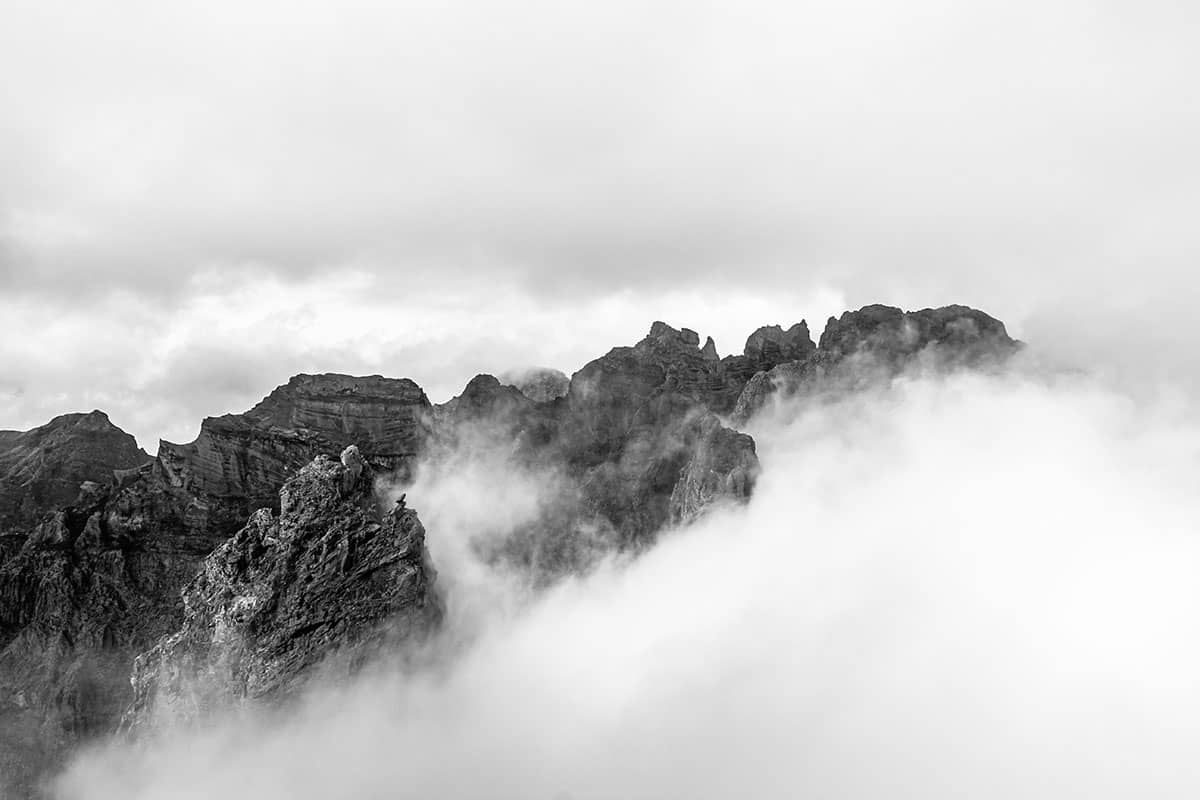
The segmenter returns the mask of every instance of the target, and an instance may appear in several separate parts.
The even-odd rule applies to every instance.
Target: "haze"
[[[1200,651],[1190,633],[1195,610],[1200,429],[1166,408],[1141,406],[1083,379],[1019,375],[917,380],[824,407],[781,406],[755,423],[765,472],[748,507],[716,512],[631,563],[612,563],[536,597],[466,556],[463,542],[518,526],[547,484],[541,477],[481,469],[443,474],[409,491],[430,531],[429,545],[451,608],[445,657],[414,673],[392,664],[273,718],[244,714],[133,746],[117,744],[85,755],[58,785],[60,800],[391,798],[858,798],[1186,798],[1200,792],[1200,774],[1191,755],[1200,726],[1200,698],[1194,690]]]

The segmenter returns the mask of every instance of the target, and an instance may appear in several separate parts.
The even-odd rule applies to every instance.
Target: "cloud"
[[[168,797],[487,797],[491,798],[824,797],[1185,797],[1200,787],[1192,753],[1200,707],[1194,684],[1200,652],[1187,634],[1200,596],[1194,577],[1199,433],[1195,417],[1128,397],[1086,378],[1014,375],[902,381],[889,390],[816,407],[783,406],[754,424],[764,469],[755,496],[745,509],[725,510],[666,537],[644,557],[559,585],[516,613],[497,614],[453,661],[427,673],[375,676],[317,697],[281,719],[242,719],[135,748],[114,745],[77,761],[59,787],[62,800]],[[464,514],[457,530],[428,529],[431,548],[470,531],[472,514]]]
[[[723,295],[792,298],[833,291],[850,307],[881,301],[913,308],[957,302],[979,306],[1019,329],[1086,300],[1088,327],[1148,328],[1170,322],[1170,337],[1189,333],[1181,317],[1161,318],[1156,306],[1200,301],[1193,268],[1200,246],[1189,212],[1200,195],[1199,112],[1180,100],[1200,65],[1190,37],[1198,12],[1177,4],[1076,1],[956,4],[944,0],[789,3],[470,2],[408,3],[121,3],[101,11],[19,0],[0,11],[0,71],[21,77],[0,85],[0,305],[7,340],[56,318],[60,337],[33,336],[25,357],[3,354],[0,371],[26,391],[21,405],[0,407],[0,425],[25,428],[94,398],[126,403],[108,408],[150,442],[159,434],[181,439],[198,414],[241,409],[303,363],[351,372],[380,363],[403,375],[434,363],[445,344],[403,325],[421,306],[444,308],[436,328],[475,315],[511,322],[534,309],[590,313],[635,299],[647,310],[636,329],[666,315],[656,307],[689,293],[704,299],[679,322],[699,329],[721,324]],[[337,345],[280,342],[270,383],[205,389],[194,401],[172,394],[159,375],[188,371],[184,360],[160,362],[115,351],[152,347],[202,302],[239,308],[256,281],[313,310],[309,329]],[[390,357],[325,325],[362,299],[337,287],[368,279],[380,307],[390,302],[407,339]],[[605,338],[574,341],[565,370],[628,337],[623,321]],[[215,352],[212,328],[171,350]],[[258,371],[268,349],[247,357],[240,348],[223,356]],[[802,316],[786,313],[739,324],[739,338],[758,324]],[[71,371],[87,377],[87,392],[58,379]],[[121,401],[143,385],[168,395]],[[473,370],[507,368],[463,354]],[[528,361],[554,357],[545,345],[529,349]],[[1068,326],[1040,325],[1052,340]],[[498,322],[483,337],[506,335]]]
[[[665,318],[712,333],[723,352],[740,352],[746,336],[765,321],[791,323],[807,313],[814,321],[841,310],[843,299],[829,290],[766,296],[750,291],[719,291],[703,287],[649,295],[625,292],[548,305],[514,289],[478,284],[445,294],[442,282],[395,289],[368,272],[337,272],[298,285],[267,274],[210,272],[192,278],[178,307],[162,307],[138,295],[123,294],[99,301],[50,312],[43,304],[0,296],[0,315],[23,335],[0,339],[0,360],[7,368],[2,379],[15,390],[0,393],[0,418],[13,428],[31,428],[60,413],[99,407],[153,454],[159,437],[178,442],[193,440],[203,417],[248,410],[272,389],[298,372],[333,372],[411,377],[438,403],[457,395],[473,375],[533,365],[554,366],[569,374],[612,347],[641,340],[653,319]]]

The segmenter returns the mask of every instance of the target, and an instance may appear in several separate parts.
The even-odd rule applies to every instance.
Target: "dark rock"
[[[300,687],[318,668],[346,670],[361,664],[373,649],[388,640],[410,641],[433,629],[442,611],[433,590],[434,576],[424,544],[425,532],[414,510],[398,508],[382,515],[372,489],[372,470],[349,448],[340,463],[321,455],[283,485],[279,516],[266,509],[255,512],[246,526],[204,560],[196,577],[183,589],[183,625],[136,659],[133,670],[134,701],[125,723],[134,730],[164,719],[189,718],[242,701],[275,699]]]
[[[960,306],[907,313],[880,305],[831,319],[816,347],[805,323],[759,328],[739,355],[719,358],[713,339],[656,321],[642,341],[592,360],[570,378],[547,369],[499,379],[480,374],[452,401],[434,409],[416,383],[373,376],[298,375],[246,413],[205,419],[194,443],[162,445],[152,460],[101,414],[67,415],[29,433],[0,432],[0,795],[21,797],[79,741],[112,731],[125,708],[130,728],[143,727],[159,716],[191,716],[246,700],[269,701],[295,690],[320,669],[351,669],[390,636],[401,641],[422,635],[440,619],[421,524],[403,502],[382,515],[371,492],[373,477],[385,470],[397,483],[411,483],[416,465],[497,447],[503,464],[555,478],[542,514],[489,553],[525,570],[535,583],[587,568],[600,553],[645,548],[665,526],[689,522],[716,504],[745,501],[759,469],[753,440],[723,423],[727,416],[742,422],[778,393],[844,392],[913,369],[988,368],[1020,347],[991,316]]]
[[[813,343],[806,322],[802,321],[785,331],[778,325],[761,327],[748,338],[744,350],[744,355],[757,365],[769,368],[778,364],[807,358],[817,349]]]
[[[0,534],[26,531],[48,511],[71,504],[84,481],[109,483],[116,472],[135,468],[150,461],[150,457],[138,447],[134,438],[114,425],[102,411],[83,414],[68,414],[57,417],[45,425],[25,432],[0,431]]]
[[[517,468],[549,470],[556,476],[555,497],[543,507],[541,519],[518,532],[497,554],[525,567],[536,563],[543,572],[583,570],[598,550],[646,547],[664,525],[691,520],[709,504],[723,500],[739,501],[748,497],[758,468],[752,439],[722,427],[716,412],[727,409],[742,387],[741,377],[727,374],[724,363],[715,359],[715,347],[709,339],[703,352],[696,332],[656,322],[642,341],[632,347],[617,348],[584,366],[572,378],[566,395],[551,403],[534,403],[490,376],[476,376],[460,396],[437,408],[437,441],[447,454],[468,448],[502,449]],[[584,538],[593,545],[582,549],[576,545]]]
[[[964,368],[980,369],[1002,364],[1020,348],[1020,343],[1008,336],[1004,324],[982,312],[959,305],[909,312],[883,305],[871,305],[829,320],[814,353],[799,360],[789,361],[757,374],[748,381],[733,411],[733,419],[742,423],[767,404],[777,393],[787,395],[804,392],[843,392],[884,381],[912,368],[941,372]]]
[[[480,374],[471,379],[461,394],[435,409],[435,418],[443,421],[442,428],[443,433],[462,424],[483,420],[501,420],[531,412],[536,402],[514,386],[502,384],[496,377],[486,374]]]
[[[133,470],[120,470],[104,479],[96,477],[72,505],[29,527],[0,568],[0,723],[33,742],[27,747],[0,752],[0,759],[13,758],[11,768],[0,769],[13,786],[26,784],[81,738],[111,729],[132,697],[128,681],[130,659],[182,622],[180,593],[206,555],[236,532],[256,508],[277,508],[281,485],[320,452],[339,452],[362,436],[362,459],[405,476],[411,470],[428,434],[430,406],[424,393],[413,381],[336,375],[302,376],[279,388],[249,412],[204,420],[199,437],[189,445],[162,443],[156,459]],[[108,434],[108,439],[123,443],[125,435]]]
[[[280,486],[293,472],[321,452],[339,451],[350,444],[361,443],[364,457],[383,468],[409,470],[422,450],[430,404],[422,389],[410,380],[325,374],[321,375],[297,375],[246,413],[205,419],[197,440],[185,445],[161,442],[158,459],[168,481],[192,493],[212,498],[232,512],[235,528],[256,508],[273,506]]]
[[[554,446],[570,474],[576,475],[588,508],[614,527],[624,545],[642,546],[653,540],[654,534],[665,525],[691,516],[698,508],[680,498],[698,499],[705,494],[676,489],[681,480],[686,482],[692,465],[691,483],[697,486],[700,454],[721,450],[729,451],[711,463],[727,468],[720,480],[705,478],[709,499],[717,499],[716,486],[738,487],[738,491],[723,495],[733,499],[747,498],[758,466],[752,442],[748,437],[727,436],[717,417],[736,386],[720,362],[713,362],[702,354],[693,331],[677,331],[657,322],[648,336],[632,348],[617,348],[582,368],[572,378]],[[725,481],[734,469],[741,477]]]

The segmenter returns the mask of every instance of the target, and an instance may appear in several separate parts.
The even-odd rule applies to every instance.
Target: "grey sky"
[[[1024,337],[1072,355],[1115,355],[1119,370],[1162,359],[1172,373],[1200,374],[1185,347],[1197,294],[1200,109],[1195,88],[1199,10],[1172,2],[863,0],[805,3],[417,2],[388,7],[334,2],[76,3],[6,0],[0,11],[0,296],[0,427],[29,427],[61,412],[101,406],[152,450],[155,436],[189,439],[203,415],[244,409],[296,370],[331,370],[411,375],[442,400],[475,372],[537,361],[569,370],[610,346],[635,340],[655,317],[715,334],[727,353],[757,324],[792,321],[878,300],[912,307],[964,301],[1002,317]]]

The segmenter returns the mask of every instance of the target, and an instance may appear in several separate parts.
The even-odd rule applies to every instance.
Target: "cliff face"
[[[179,590],[195,575],[199,561],[238,530],[255,509],[277,507],[282,483],[320,453],[339,452],[357,435],[366,437],[363,450],[381,466],[404,474],[412,465],[424,439],[429,401],[412,381],[323,375],[298,376],[246,414],[206,419],[195,442],[188,445],[161,444],[158,458],[135,469],[96,477],[67,508],[55,512],[13,539],[18,543],[0,567],[0,788],[24,792],[31,777],[52,766],[65,748],[90,735],[109,730],[132,699],[128,668],[134,657],[180,625],[184,614]],[[108,437],[120,444],[133,439],[119,432]],[[26,461],[48,461],[48,457],[26,455]],[[1,738],[12,735],[11,747]]]
[[[659,322],[634,346],[615,348],[567,378],[551,371],[473,379],[459,397],[435,408],[412,380],[334,375],[298,375],[248,412],[205,420],[194,443],[163,443],[152,460],[102,414],[67,415],[31,432],[0,432],[0,795],[20,797],[78,741],[112,731],[124,712],[129,728],[141,729],[163,716],[193,716],[234,702],[275,699],[302,684],[318,666],[349,669],[389,632],[402,640],[428,632],[440,618],[421,524],[411,510],[378,511],[371,490],[371,475],[383,470],[395,482],[410,483],[416,467],[484,447],[499,447],[513,467],[540,469],[557,480],[543,514],[493,553],[544,581],[586,566],[599,551],[645,548],[664,526],[692,520],[714,504],[748,499],[758,470],[754,440],[734,428],[780,394],[842,392],[913,369],[985,368],[1004,360],[1019,347],[993,317],[959,306],[913,312],[872,305],[829,321],[817,347],[805,323],[759,328],[738,355],[720,358],[713,340]]]
[[[751,348],[753,355],[719,360],[710,341],[702,350],[697,333],[656,322],[643,340],[631,347],[619,347],[577,371],[562,395],[539,403],[488,374],[475,377],[461,395],[436,409],[436,440],[448,449],[503,446],[516,466],[551,469],[561,482],[536,529],[521,530],[501,555],[524,565],[538,563],[548,576],[581,567],[578,541],[561,533],[586,529],[590,538],[604,547],[637,549],[647,546],[664,526],[689,520],[715,501],[743,501],[749,496],[758,467],[753,439],[723,426],[717,413],[730,407],[753,364],[775,364],[782,348]],[[796,326],[790,335],[773,328],[789,347],[812,347],[804,326]],[[753,342],[769,335],[759,332]]]
[[[1000,365],[1020,349],[1020,343],[1008,336],[1004,324],[982,312],[961,305],[907,312],[889,306],[872,305],[828,320],[818,347],[805,358],[784,363],[759,373],[747,382],[733,410],[732,419],[740,425],[778,396],[849,391],[887,380],[909,369],[939,372],[965,368],[982,369]]]
[[[279,515],[266,508],[255,512],[242,529],[203,560],[198,573],[182,591],[184,611],[182,626],[135,660],[133,670],[134,699],[126,724],[136,730],[163,718],[179,720],[242,701],[274,697],[299,687],[318,665],[350,668],[383,639],[411,639],[433,629],[441,615],[433,590],[433,573],[424,544],[424,530],[414,511],[397,507],[381,514],[372,488],[373,474],[352,445],[339,462],[322,455],[289,479],[282,488]]]
[[[138,447],[133,437],[112,424],[102,411],[94,411],[86,414],[69,414],[57,417],[45,425],[25,432],[0,431],[0,534],[23,534],[47,512],[71,504],[84,481],[108,482],[116,472],[135,468],[150,461],[150,457]],[[0,560],[6,555],[0,546]]]
[[[420,453],[427,432],[425,422],[431,404],[422,389],[410,380],[327,374],[297,376],[274,391],[247,413],[204,419],[198,439],[187,445],[160,442],[158,462],[170,484],[207,498],[231,512],[235,529],[253,509],[276,505],[279,488],[289,475],[321,452],[337,452],[351,444],[361,443],[366,457],[384,468],[408,471]]]
[[[725,411],[743,384],[738,371],[729,369],[732,360],[716,361],[700,347],[698,335],[687,329],[677,330],[657,321],[643,340],[633,347],[618,348],[584,366],[572,378],[560,417],[559,435],[554,443],[565,466],[583,485],[587,506],[615,528],[624,544],[643,545],[663,526],[692,517],[699,498],[741,500],[748,498],[758,468],[753,439],[724,427],[716,414]]]

